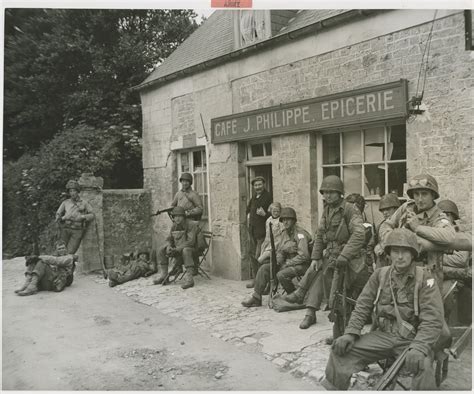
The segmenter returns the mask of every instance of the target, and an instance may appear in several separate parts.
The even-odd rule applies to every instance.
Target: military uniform
[[[345,330],[345,334],[354,334],[357,338],[352,348],[347,354],[340,356],[332,351],[326,368],[326,379],[331,385],[340,390],[348,389],[352,374],[364,369],[366,365],[388,357],[396,357],[407,347],[418,350],[425,356],[423,369],[412,379],[412,389],[423,390],[435,389],[435,383],[433,367],[434,347],[441,335],[443,323],[443,306],[440,292],[431,273],[412,264],[411,268],[406,274],[400,274],[389,267],[378,269],[371,276],[359,297],[355,308]],[[394,293],[397,298],[398,309],[402,319],[409,323],[416,329],[416,333],[402,337],[399,333],[395,310],[390,287],[387,282],[391,279]],[[375,302],[375,319],[378,329],[361,336],[361,331],[374,309]],[[416,269],[421,270],[422,279],[421,284],[417,289],[418,305],[415,304]],[[389,277],[381,288],[381,283],[384,274]]]
[[[190,187],[187,191],[179,190],[175,195],[173,200],[171,204],[172,207],[183,207],[186,212],[186,217],[193,220],[200,220],[203,212],[203,205],[202,200],[200,195]]]
[[[365,231],[360,212],[353,204],[342,201],[336,208],[325,205],[320,224],[315,236],[311,260],[325,260],[326,270],[308,285],[311,278],[316,275],[310,269],[300,283],[301,288],[309,288],[305,305],[319,311],[323,297],[329,298],[335,267],[336,260],[340,255],[348,261],[348,286],[360,291],[364,285],[367,278],[367,266],[362,255],[365,238]]]
[[[414,201],[410,200],[400,206],[394,214],[380,226],[380,238],[382,246],[384,247],[387,236],[396,228],[406,227],[406,218],[409,211],[413,211],[418,218],[420,225],[416,231],[416,235],[438,245],[448,245],[454,241],[455,232],[446,215],[435,205],[428,210],[422,212],[418,212]],[[443,256],[444,252],[434,251],[423,252],[418,261],[427,267],[431,271],[441,288],[443,281]]]
[[[75,267],[76,256],[69,254],[60,256],[44,255],[27,258],[26,264],[27,268],[25,273],[26,281],[24,286],[15,292],[20,295],[30,295],[34,294],[38,291],[51,291],[60,292],[66,287],[71,285],[73,281],[73,275]]]
[[[308,232],[300,227],[295,225],[291,232],[284,230],[281,236],[279,244],[275,245],[276,251],[277,264],[279,268],[277,275],[277,279],[288,294],[294,290],[294,286],[291,280],[295,277],[303,275],[309,266],[310,258],[308,246],[311,240]],[[270,280],[270,264],[266,263],[261,265],[257,273],[255,282],[254,293],[260,298]]]
[[[56,219],[60,224],[60,238],[66,245],[67,250],[69,254],[75,254],[81,242],[86,223],[87,221],[91,221],[94,217],[90,204],[79,198],[78,200],[68,199],[62,202],[56,213]]]
[[[118,284],[126,283],[127,282],[141,277],[148,276],[156,272],[153,265],[150,261],[138,259],[133,259],[128,264],[111,269],[108,270],[109,285],[112,287]]]

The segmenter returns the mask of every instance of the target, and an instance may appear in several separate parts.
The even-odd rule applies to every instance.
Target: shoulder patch
[[[434,278],[427,279],[427,283],[426,281],[427,286],[431,288],[432,287],[433,287],[435,282]]]
[[[305,235],[300,233],[297,234],[298,239],[304,239],[305,237]]]
[[[443,218],[439,221],[443,224],[446,225],[450,225],[450,223],[448,219]]]

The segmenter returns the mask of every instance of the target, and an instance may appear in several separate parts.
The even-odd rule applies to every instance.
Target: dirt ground
[[[34,296],[20,297],[12,292],[22,281],[22,261],[14,263],[3,264],[3,389],[8,390],[313,390],[318,389],[315,383],[303,380],[281,371],[255,351],[240,349],[212,337],[205,332],[193,329],[186,322],[163,315],[155,309],[135,302],[105,286],[97,284],[88,277],[78,276],[72,286],[61,293],[41,292]]]

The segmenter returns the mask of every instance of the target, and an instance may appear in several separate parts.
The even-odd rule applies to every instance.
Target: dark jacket
[[[167,240],[169,246],[175,248],[179,251],[181,251],[185,248],[197,248],[197,237],[199,232],[201,231],[198,222],[186,219],[179,225],[173,223],[169,234],[166,240]]]
[[[252,236],[256,239],[264,239],[266,234],[266,220],[270,215],[267,210],[272,202],[272,197],[268,191],[264,190],[258,199],[254,196],[251,198],[247,207],[246,213],[250,214],[249,221],[249,231]],[[258,208],[262,208],[266,212],[266,216],[261,216],[256,213]]]

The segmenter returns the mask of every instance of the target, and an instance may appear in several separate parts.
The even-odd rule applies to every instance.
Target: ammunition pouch
[[[405,321],[402,321],[400,326],[395,319],[391,319],[383,317],[379,317],[377,320],[377,325],[381,331],[389,333],[398,334],[402,338],[409,340],[411,340],[415,338],[417,332],[414,326],[409,323]]]
[[[84,222],[82,221],[64,220],[62,223],[64,227],[71,229],[82,229],[84,226]]]

